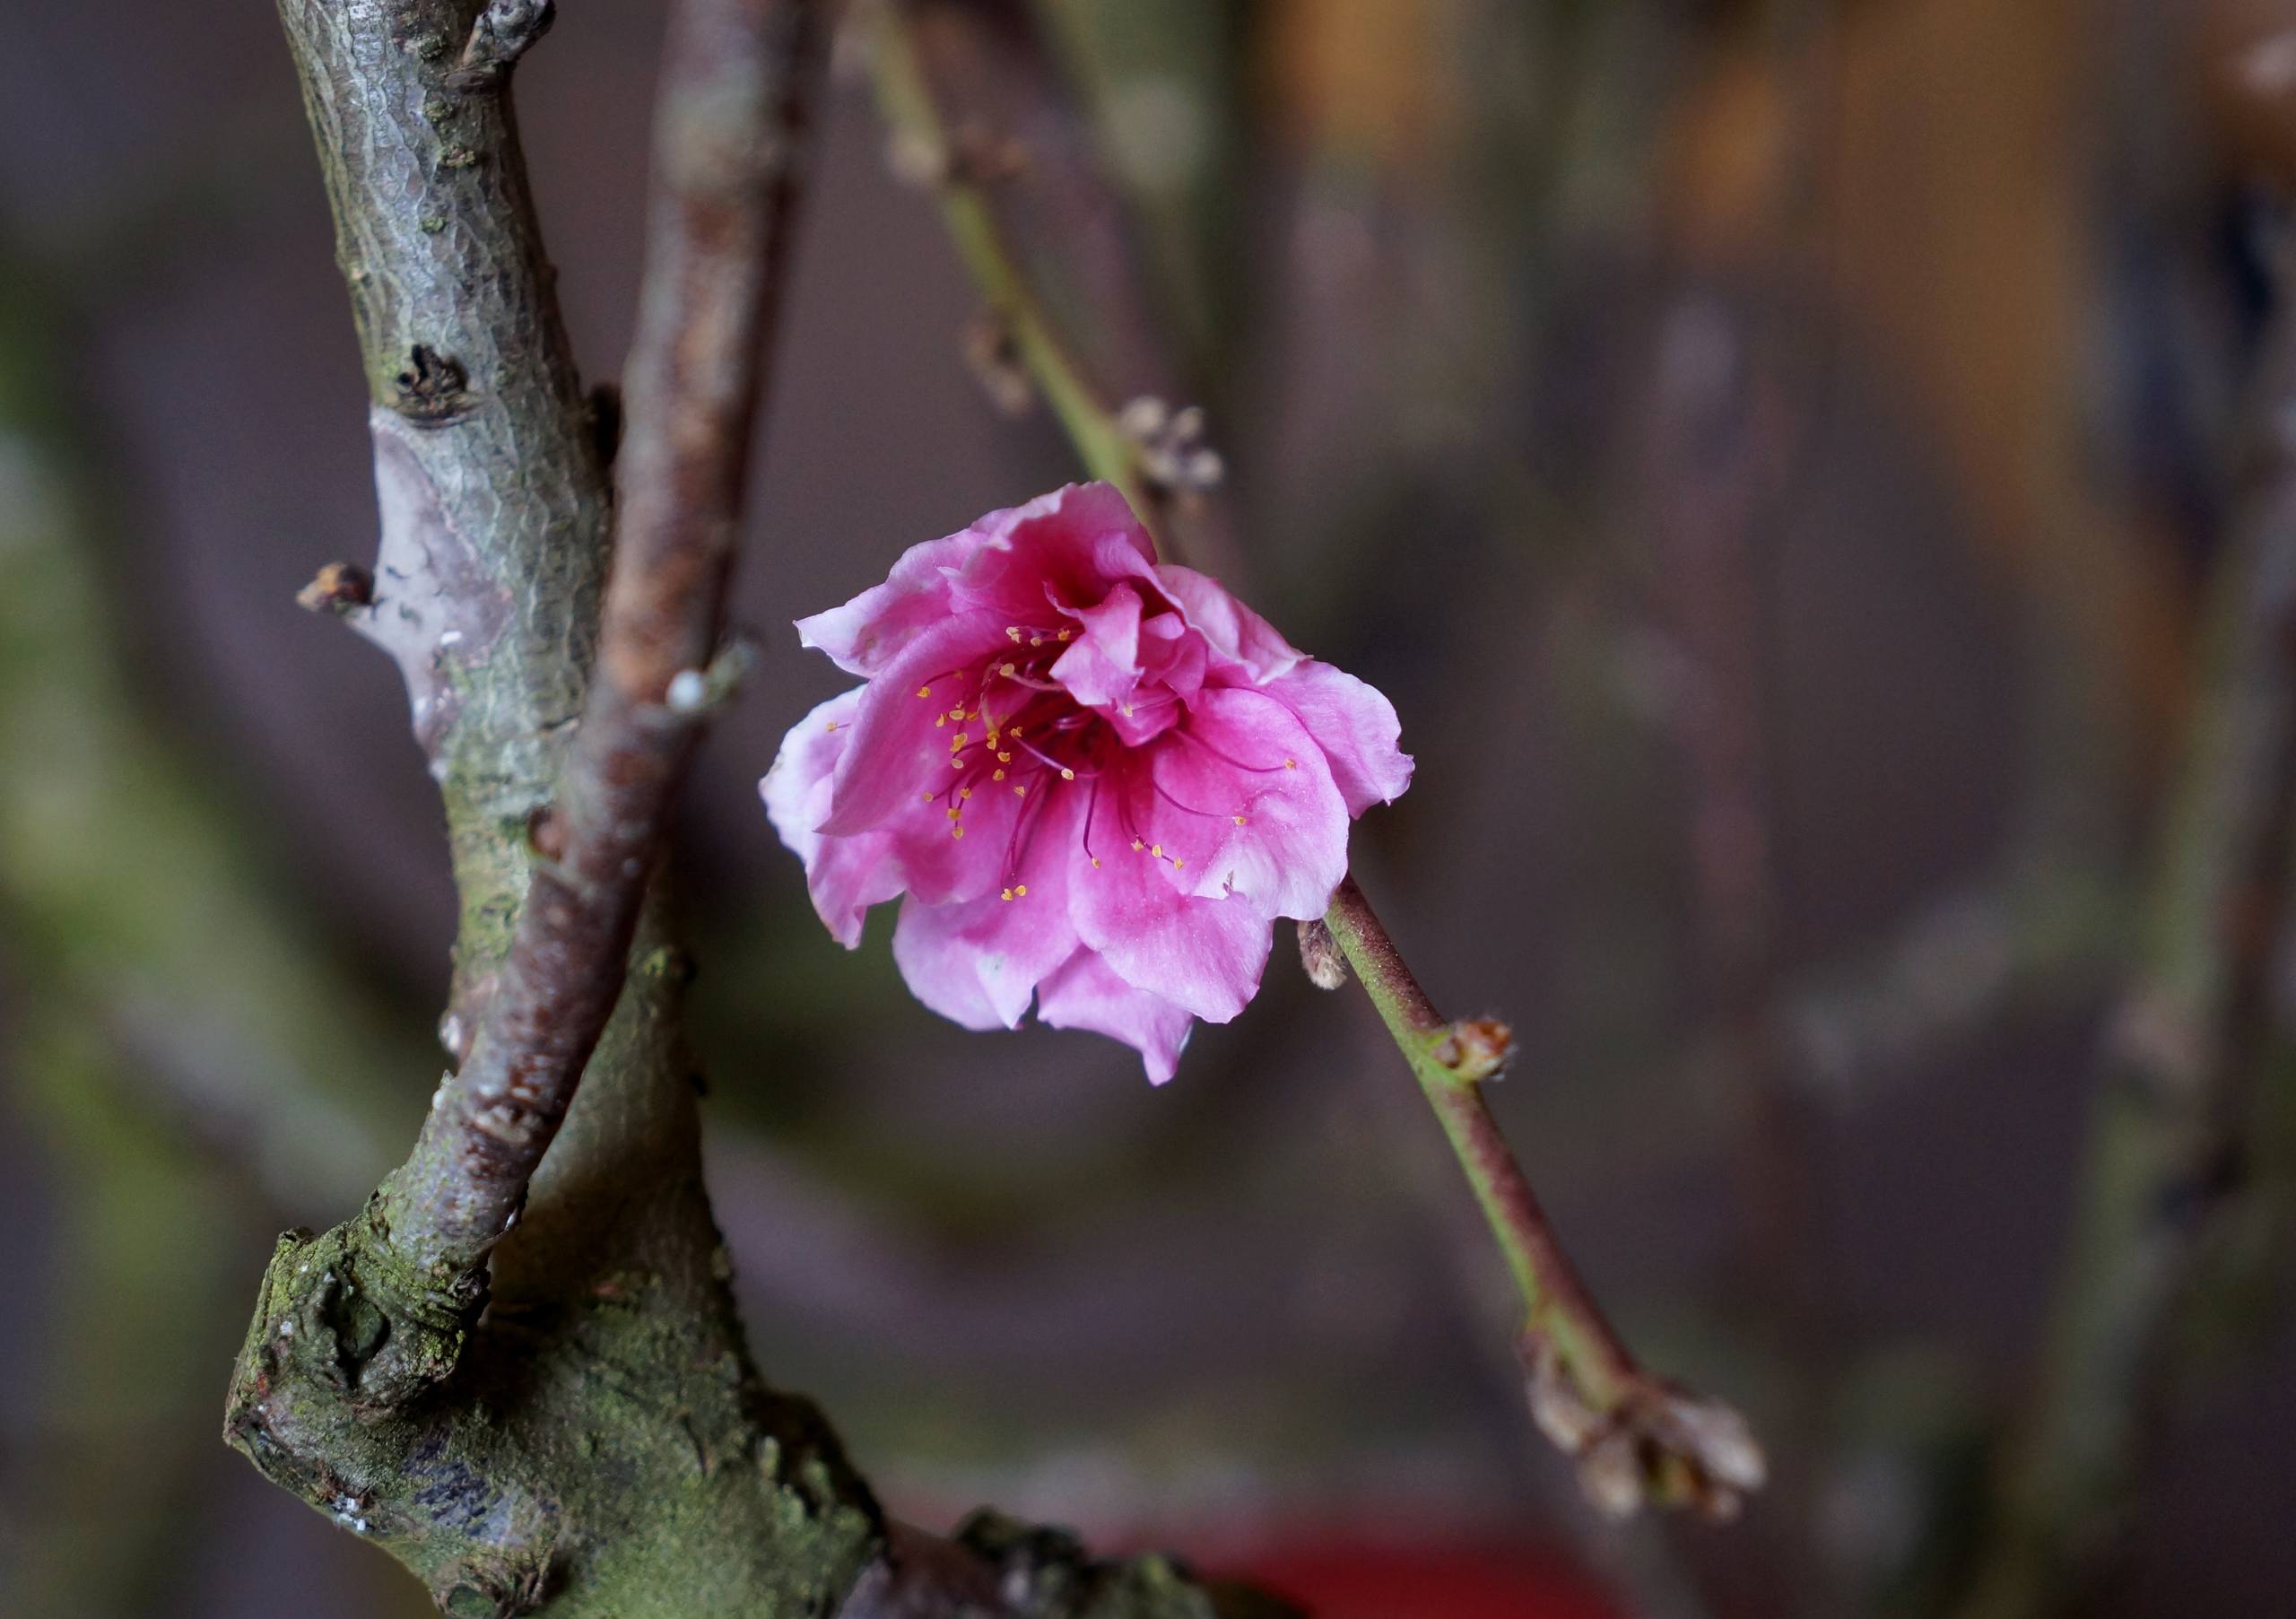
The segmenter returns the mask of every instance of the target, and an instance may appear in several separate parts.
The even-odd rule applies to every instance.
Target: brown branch
[[[461,1071],[444,1086],[413,1153],[386,1190],[383,1211],[391,1242],[432,1276],[476,1268],[511,1223],[619,997],[658,842],[706,709],[755,419],[799,188],[798,161],[823,48],[824,18],[813,0],[693,0],[674,11],[657,130],[656,189],[638,332],[626,383],[630,431],[622,451],[614,557],[605,592],[597,668],[554,805],[535,826],[537,866],[507,959]]]

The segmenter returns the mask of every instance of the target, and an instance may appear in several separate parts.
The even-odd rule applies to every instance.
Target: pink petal
[[[1097,708],[1111,708],[1128,701],[1140,682],[1139,646],[1143,605],[1139,593],[1130,583],[1119,583],[1096,604],[1063,609],[1081,624],[1083,632],[1053,665],[1049,673],[1080,702]]]
[[[804,862],[810,892],[817,910],[834,938],[850,949],[859,944],[866,909],[901,892],[904,879],[898,865],[887,859],[880,839],[824,839],[815,828],[828,814],[835,766],[846,749],[865,689],[857,688],[823,702],[789,732],[760,788],[769,817],[787,846]]]
[[[917,802],[921,789],[936,790],[946,782],[954,729],[934,723],[973,692],[973,669],[1005,639],[994,614],[974,613],[954,617],[918,635],[865,686],[850,743],[838,768],[831,816],[818,830],[837,837],[867,831],[905,805]]]
[[[1161,564],[1155,570],[1158,584],[1220,657],[1243,669],[1254,683],[1265,683],[1288,673],[1305,657],[1266,622],[1211,578],[1177,564]]]
[[[1214,687],[1191,699],[1186,718],[1153,752],[1152,822],[1157,840],[1188,862],[1179,874],[1190,892],[1208,899],[1229,892],[1249,896],[1269,914],[1304,919],[1321,916],[1346,868],[1349,820],[1346,805],[1309,734],[1285,706],[1258,690]]]
[[[890,663],[919,634],[945,619],[950,612],[949,576],[982,544],[978,524],[953,535],[910,547],[897,561],[885,582],[861,593],[841,606],[797,621],[802,645],[823,651],[847,672],[871,677]]]
[[[1107,483],[1071,484],[1019,507],[982,519],[980,546],[951,579],[952,601],[957,607],[995,612],[1016,624],[1044,626],[1053,621],[1055,602],[1098,602],[1121,579],[1154,583],[1152,542],[1119,492]]]
[[[1129,985],[1091,951],[1080,949],[1042,982],[1039,990],[1038,1019],[1054,1028],[1086,1030],[1113,1038],[1141,1051],[1150,1082],[1161,1085],[1170,1079],[1195,1022],[1187,1011],[1149,992]]]
[[[894,931],[892,951],[897,967],[912,994],[929,1009],[967,1029],[982,1031],[1005,1026],[974,966],[973,953],[948,936],[949,913],[970,910],[969,905],[929,906],[912,896],[902,902]]]
[[[1250,896],[1205,899],[1178,892],[1163,874],[1170,868],[1149,854],[1119,844],[1100,856],[1102,866],[1094,869],[1080,854],[1072,868],[1070,914],[1083,944],[1101,954],[1121,978],[1209,1022],[1224,1023],[1236,1016],[1256,991],[1272,944],[1272,917]]]
[[[1407,789],[1413,776],[1413,760],[1398,750],[1399,723],[1392,704],[1376,688],[1327,664],[1309,659],[1264,689],[1298,715],[1325,756],[1352,815],[1361,815],[1373,802],[1391,802]]]
[[[802,645],[823,651],[849,673],[874,678],[903,652],[917,637],[952,614],[976,609],[1002,614],[1005,622],[1040,622],[1046,619],[1048,580],[1064,581],[1082,599],[1098,600],[1114,579],[1151,576],[1153,544],[1118,492],[1105,483],[1067,486],[1017,508],[995,510],[958,533],[910,547],[896,561],[887,579],[836,608],[797,621]]]
[[[1077,936],[1066,910],[1067,866],[1082,805],[1073,796],[1050,801],[1028,833],[1009,901],[996,893],[961,903],[926,904],[914,895],[902,908],[894,939],[894,957],[912,989],[928,1006],[969,1027],[1018,1026],[1039,982],[1077,948]],[[977,1023],[985,1007],[989,1023]]]

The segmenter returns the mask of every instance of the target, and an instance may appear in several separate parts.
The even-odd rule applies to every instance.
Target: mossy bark
[[[412,1273],[387,1245],[390,1188],[340,1228],[282,1239],[230,1388],[226,1434],[270,1476],[408,1564],[450,1614],[669,1615],[824,1615],[837,1606],[881,1541],[877,1508],[810,1406],[768,1391],[751,1366],[726,1287],[730,1269],[701,1190],[693,1092],[677,1036],[683,959],[657,920],[641,936],[630,983],[515,1232],[499,1248],[486,1284]],[[444,805],[463,908],[448,1047],[484,1000],[530,876],[528,820],[550,802],[561,742],[588,680],[611,512],[604,459],[550,288],[500,63],[473,71],[473,29],[539,8],[439,0],[282,0],[317,144],[369,381],[385,541],[372,603],[353,616],[399,660]]]

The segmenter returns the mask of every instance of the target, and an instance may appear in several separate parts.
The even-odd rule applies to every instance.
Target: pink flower
[[[1207,576],[1156,561],[1151,539],[1115,488],[1099,483],[1067,487],[904,553],[886,582],[798,625],[803,640],[867,683],[824,703],[791,731],[760,788],[782,840],[804,861],[814,905],[835,938],[856,946],[868,907],[906,893],[892,945],[906,982],[926,1005],[969,1028],[1016,1027],[1031,1002],[1046,1024],[1097,1031],[1139,1049],[1153,1082],[1169,1079],[1195,1019],[1228,1022],[1256,993],[1270,949],[1274,918],[1319,918],[1346,868],[1350,818],[1405,791],[1412,773],[1393,708],[1376,689],[1300,653]]]

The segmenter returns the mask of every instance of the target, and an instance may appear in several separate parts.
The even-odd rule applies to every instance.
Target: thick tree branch
[[[797,189],[799,156],[822,52],[823,16],[812,0],[748,0],[675,9],[657,129],[657,186],[638,335],[625,387],[631,430],[622,453],[614,561],[605,594],[598,670],[566,762],[558,800],[535,828],[539,862],[504,965],[461,1072],[443,1087],[414,1153],[386,1190],[382,1212],[393,1245],[427,1273],[442,1276],[479,1266],[514,1217],[618,998],[657,848],[709,699],[740,506]]]
[[[1762,1455],[1743,1419],[1728,1406],[1692,1396],[1643,1371],[1602,1312],[1565,1252],[1480,1091],[1512,1055],[1512,1033],[1492,1019],[1449,1021],[1436,1011],[1352,876],[1341,883],[1325,923],[1410,1065],[1462,1165],[1522,1296],[1526,1315],[1520,1343],[1535,1417],[1547,1436],[1578,1461],[1582,1484],[1597,1505],[1623,1515],[1649,1499],[1726,1519],[1765,1476]]]
[[[283,1238],[232,1381],[226,1435],[270,1476],[406,1562],[451,1613],[653,1618],[823,1613],[856,1579],[883,1533],[874,1502],[810,1406],[766,1389],[751,1367],[726,1287],[728,1266],[700,1188],[694,1100],[679,1035],[680,952],[642,913],[648,864],[693,722],[676,680],[648,682],[626,657],[589,692],[610,509],[595,425],[575,377],[529,204],[503,72],[536,30],[535,8],[463,0],[281,0],[321,157],[368,368],[384,541],[371,601],[347,615],[398,657],[444,802],[464,904],[454,1004],[440,1031],[464,1068],[443,1086],[418,1151],[357,1217],[322,1235]],[[650,434],[675,436],[700,416],[720,431],[699,454],[737,460],[745,445],[791,130],[767,120],[815,66],[812,0],[696,4],[718,22],[683,21],[665,119],[669,209],[693,196],[728,212],[674,218],[649,279],[659,289],[644,361]],[[664,569],[688,568],[669,638],[618,616],[615,633],[656,657],[702,661],[715,635],[738,466],[634,500],[628,591],[657,597]],[[686,470],[639,453],[639,482]],[[517,1238],[495,1247],[525,1193]]]

